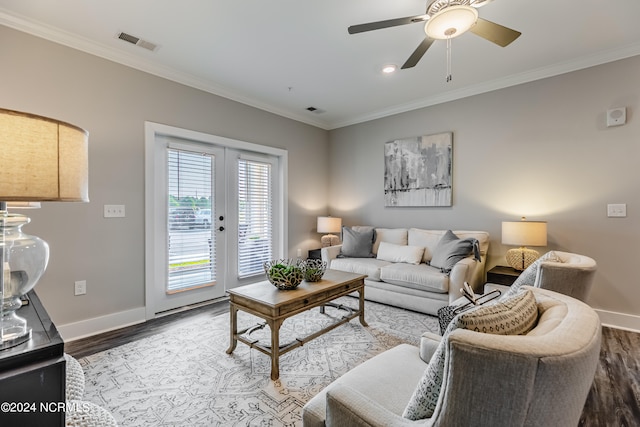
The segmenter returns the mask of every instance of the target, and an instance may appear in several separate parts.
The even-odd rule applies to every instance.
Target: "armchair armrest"
[[[336,258],[340,253],[341,251],[342,245],[335,245],[333,246],[325,247],[321,248],[321,258],[322,260],[327,262],[327,268],[330,268],[332,260]]]
[[[432,357],[440,343],[442,338],[441,336],[428,331],[422,334],[420,344],[420,357],[424,362],[429,363]]]
[[[412,421],[404,418],[400,415],[393,413],[372,400],[358,391],[344,384],[336,383],[332,387],[327,393],[326,425],[332,427],[365,427],[378,426],[382,427],[427,426],[433,424],[428,420]]]

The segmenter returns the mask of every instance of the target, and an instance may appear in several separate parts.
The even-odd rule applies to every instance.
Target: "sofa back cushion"
[[[375,231],[376,232],[375,241],[373,245],[373,253],[377,254],[379,249],[380,243],[383,242],[391,243],[397,245],[408,245],[408,230],[405,228],[376,228]]]
[[[445,230],[427,230],[414,228],[408,229],[408,244],[414,246],[421,246],[425,248],[423,256],[423,262],[428,263],[431,261],[434,251],[445,232]]]

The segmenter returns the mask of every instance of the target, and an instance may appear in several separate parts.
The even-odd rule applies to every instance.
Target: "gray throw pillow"
[[[478,239],[472,238],[461,239],[449,229],[443,236],[434,250],[433,256],[430,265],[434,267],[439,268],[444,272],[449,272],[457,262],[473,254],[476,260],[480,260]]]
[[[342,234],[343,232],[343,239],[341,251],[339,257],[368,258],[376,257],[372,252],[373,244],[375,240],[375,230],[373,229],[360,228],[360,232],[348,227],[343,227]]]

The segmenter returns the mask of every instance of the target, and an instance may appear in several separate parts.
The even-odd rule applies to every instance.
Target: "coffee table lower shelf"
[[[226,352],[230,354],[235,350],[238,341],[271,357],[271,380],[279,379],[279,356],[288,352],[358,317],[362,326],[368,326],[364,318],[364,276],[360,275],[329,270],[320,282],[310,283],[304,282],[294,290],[281,292],[268,282],[262,282],[229,290],[230,302],[230,345]],[[323,314],[327,305],[349,312],[337,321],[316,332],[283,345],[279,343],[279,330],[284,320],[295,315],[317,307]],[[264,324],[255,325],[238,331],[237,314],[239,310],[252,314],[265,320]],[[269,325],[271,338],[270,345],[261,343],[257,340],[252,340],[243,335]],[[360,299],[358,310],[331,302],[333,300],[357,291]]]

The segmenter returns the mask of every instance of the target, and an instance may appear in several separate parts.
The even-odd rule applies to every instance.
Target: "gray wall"
[[[517,220],[523,215],[532,220],[548,220],[548,248],[535,248],[542,252],[553,249],[582,253],[595,258],[599,267],[590,303],[601,310],[638,316],[640,312],[640,298],[638,273],[640,230],[640,166],[640,122],[636,116],[640,94],[640,56],[580,71],[331,131],[331,160],[330,203],[332,216],[343,216],[345,224],[370,224],[379,226],[468,229],[486,230],[492,235],[489,266],[506,263],[504,254],[508,248],[500,244],[501,220]],[[385,208],[383,200],[383,146],[386,141],[406,137],[439,133],[452,130],[454,137],[453,207],[443,208]],[[627,106],[627,125],[607,129],[604,121],[607,108]],[[623,218],[606,218],[607,203],[627,203],[627,216]],[[640,329],[640,317],[626,316],[636,329]]]
[[[590,303],[602,312],[625,313],[630,326],[640,330],[640,296],[635,268],[640,234],[638,190],[640,182],[639,154],[640,124],[635,117],[640,89],[640,56],[553,78],[327,132],[135,70],[0,26],[0,55],[3,59],[0,106],[65,120],[90,130],[90,204],[44,203],[42,209],[28,212],[33,221],[24,231],[43,237],[52,246],[49,267],[36,289],[56,323],[63,325],[144,306],[144,121],[151,121],[289,150],[289,255],[318,246],[318,235],[314,232],[316,215],[329,213],[343,217],[346,224],[364,224],[488,230],[492,236],[489,265],[504,264],[503,256],[507,249],[500,244],[500,221],[518,219],[521,215],[549,222],[549,248],[588,254],[598,261],[599,269]],[[454,200],[451,208],[383,208],[383,143],[393,139],[446,131],[454,132]],[[620,106],[628,107],[628,125],[606,129],[605,110]],[[125,219],[103,219],[103,204],[126,204]],[[627,219],[606,219],[606,203],[627,203]],[[79,298],[72,295],[75,280],[87,280],[88,294]]]
[[[150,121],[254,143],[286,149],[289,153],[289,253],[294,257],[298,247],[306,250],[317,246],[318,236],[314,231],[316,215],[327,213],[328,151],[328,135],[326,131],[272,114],[116,64],[102,59],[0,26],[0,55],[2,66],[0,83],[1,107],[38,114],[70,122],[89,130],[89,186],[90,203],[44,203],[42,209],[27,212],[33,221],[24,231],[41,237],[49,243],[51,251],[48,269],[36,288],[54,321],[62,325],[144,306],[144,121]],[[126,204],[126,219],[103,219],[103,204]],[[75,297],[73,293],[75,280],[87,280],[88,295]]]

